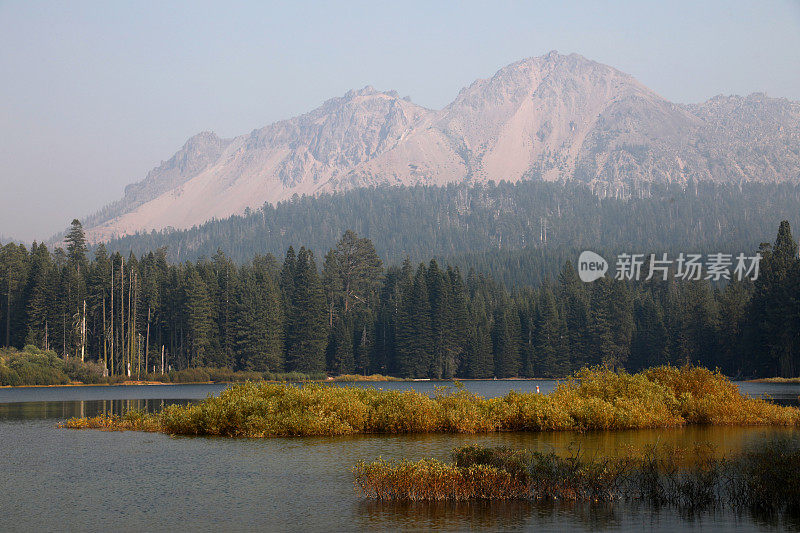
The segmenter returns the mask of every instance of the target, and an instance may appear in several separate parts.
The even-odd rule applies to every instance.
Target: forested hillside
[[[546,279],[554,279],[566,260],[574,261],[583,249],[592,249],[608,256],[623,252],[742,252],[756,249],[764,235],[769,235],[782,219],[800,224],[800,187],[789,185],[743,184],[739,186],[703,183],[680,186],[649,185],[642,189],[628,190],[620,198],[604,196],[581,184],[528,181],[515,184],[463,185],[443,187],[392,187],[359,189],[342,194],[300,197],[241,216],[211,222],[189,230],[156,232],[119,239],[106,244],[108,250],[138,255],[164,247],[167,260],[173,262],[210,258],[219,250],[236,263],[246,262],[256,254],[282,256],[290,245],[302,242],[320,258],[348,228],[371,240],[383,262],[398,263],[407,258],[414,262],[437,258],[438,262],[487,273],[508,288],[539,284]]]
[[[585,364],[634,369],[670,362],[718,366],[731,375],[796,375],[800,368],[800,349],[796,333],[800,328],[800,261],[788,222],[782,223],[774,246],[763,245],[760,275],[756,281],[734,281],[715,289],[706,281],[620,281],[606,277],[592,283],[581,283],[571,262],[563,264],[556,280],[511,291],[484,275],[431,261],[383,265],[371,241],[348,230],[322,258],[306,247],[288,248],[280,262],[271,255],[256,256],[240,265],[221,252],[195,262],[169,263],[163,249],[138,256],[109,253],[100,245],[89,260],[81,224],[74,220],[65,250],[7,244],[0,251],[0,317],[4,326],[2,343],[18,347],[28,344],[56,351],[65,357],[98,361],[113,374],[141,375],[159,362],[162,348],[172,368],[208,366],[276,372],[380,373],[408,377],[562,376]]]
[[[751,250],[784,219],[794,223],[800,212],[800,187],[791,185],[691,183],[688,187],[653,184],[623,192],[618,198],[596,194],[587,186],[576,182],[560,183],[529,181],[512,184],[391,187],[360,189],[340,194],[298,197],[275,205],[268,204],[246,215],[211,222],[188,230],[154,232],[106,242],[107,249],[139,255],[165,246],[168,261],[196,260],[201,257],[210,258],[219,249],[236,262],[248,261],[255,254],[283,255],[289,246],[302,243],[318,255],[325,253],[348,228],[373,241],[380,257],[386,262],[399,262],[408,257],[413,261],[460,256],[475,253],[531,249],[546,254],[553,250],[593,248],[655,250],[678,248]]]

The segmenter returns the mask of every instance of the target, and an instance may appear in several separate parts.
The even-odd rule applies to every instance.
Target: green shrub
[[[0,353],[0,385],[51,385],[68,383],[69,379],[65,371],[64,362],[51,351],[45,352],[33,346],[26,346],[23,352],[10,348],[3,349]]]
[[[103,365],[91,362],[82,362],[76,359],[71,359],[65,362],[65,370],[70,380],[88,384],[95,384],[106,381],[104,376],[105,372]]]
[[[209,372],[202,368],[187,368],[189,369],[178,370],[174,370],[169,373],[169,381],[173,383],[188,383],[209,382],[211,379]]]

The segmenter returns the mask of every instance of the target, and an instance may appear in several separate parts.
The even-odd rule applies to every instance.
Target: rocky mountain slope
[[[233,139],[220,139],[208,131],[192,138],[173,157],[149,173],[143,181],[127,187],[123,198],[86,220],[89,237],[94,241],[153,229],[184,228],[299,195],[348,190],[354,187],[468,182],[577,179],[609,191],[644,182],[685,182],[690,180],[800,182],[800,103],[761,95],[717,97],[698,105],[679,105],[667,101],[625,73],[575,54],[563,55],[553,52],[506,66],[489,79],[480,79],[461,91],[452,103],[440,111],[420,107],[394,92],[381,92],[369,87],[330,100],[308,114],[275,123]]]

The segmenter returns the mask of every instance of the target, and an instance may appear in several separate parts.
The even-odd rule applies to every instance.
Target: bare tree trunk
[[[81,325],[81,361],[84,362],[85,358],[86,333],[86,301],[84,298],[83,303],[83,311]]]
[[[121,361],[123,368],[121,373],[125,372],[126,359],[125,356],[125,317],[124,278],[124,257],[121,257],[121,280],[120,284],[121,290],[120,304],[121,308],[120,326],[121,340]]]
[[[149,358],[149,347],[150,327],[151,309],[148,305],[148,312],[146,332],[145,349],[145,368],[146,370]]]
[[[7,347],[10,346],[10,328],[11,306],[11,274],[9,269],[8,276],[7,293],[6,328],[6,340],[5,344]]]
[[[108,345],[106,321],[106,317],[105,294],[102,300],[103,326],[103,352],[104,364],[107,375],[108,373],[108,356],[107,349]]]
[[[111,271],[111,321],[110,319],[111,333],[110,353],[111,363],[110,372],[112,376],[114,373],[114,349],[115,341],[114,318],[114,277],[115,277],[113,265],[113,261],[112,260]]]
[[[136,315],[137,279],[138,273],[133,274],[131,289],[129,293],[129,298],[130,302],[129,309],[129,322],[131,325],[131,336],[132,350],[135,350],[137,362],[137,380],[139,376],[141,359],[139,351],[139,344],[136,329]]]

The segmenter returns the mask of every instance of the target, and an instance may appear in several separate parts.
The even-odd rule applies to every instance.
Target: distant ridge
[[[453,102],[440,111],[425,109],[392,91],[380,92],[369,86],[331,99],[307,114],[278,122],[233,139],[221,139],[209,131],[193,136],[173,157],[151,170],[143,181],[127,186],[124,197],[85,220],[89,238],[94,242],[145,231],[188,227],[301,195],[343,191],[366,186],[465,183],[535,179],[549,181],[577,180],[608,191],[649,182],[684,183],[691,181],[800,183],[800,103],[759,94],[747,96],[717,96],[701,104],[681,105],[665,100],[627,74],[576,54],[564,55],[552,52],[507,65],[489,79],[480,79],[460,91]]]

